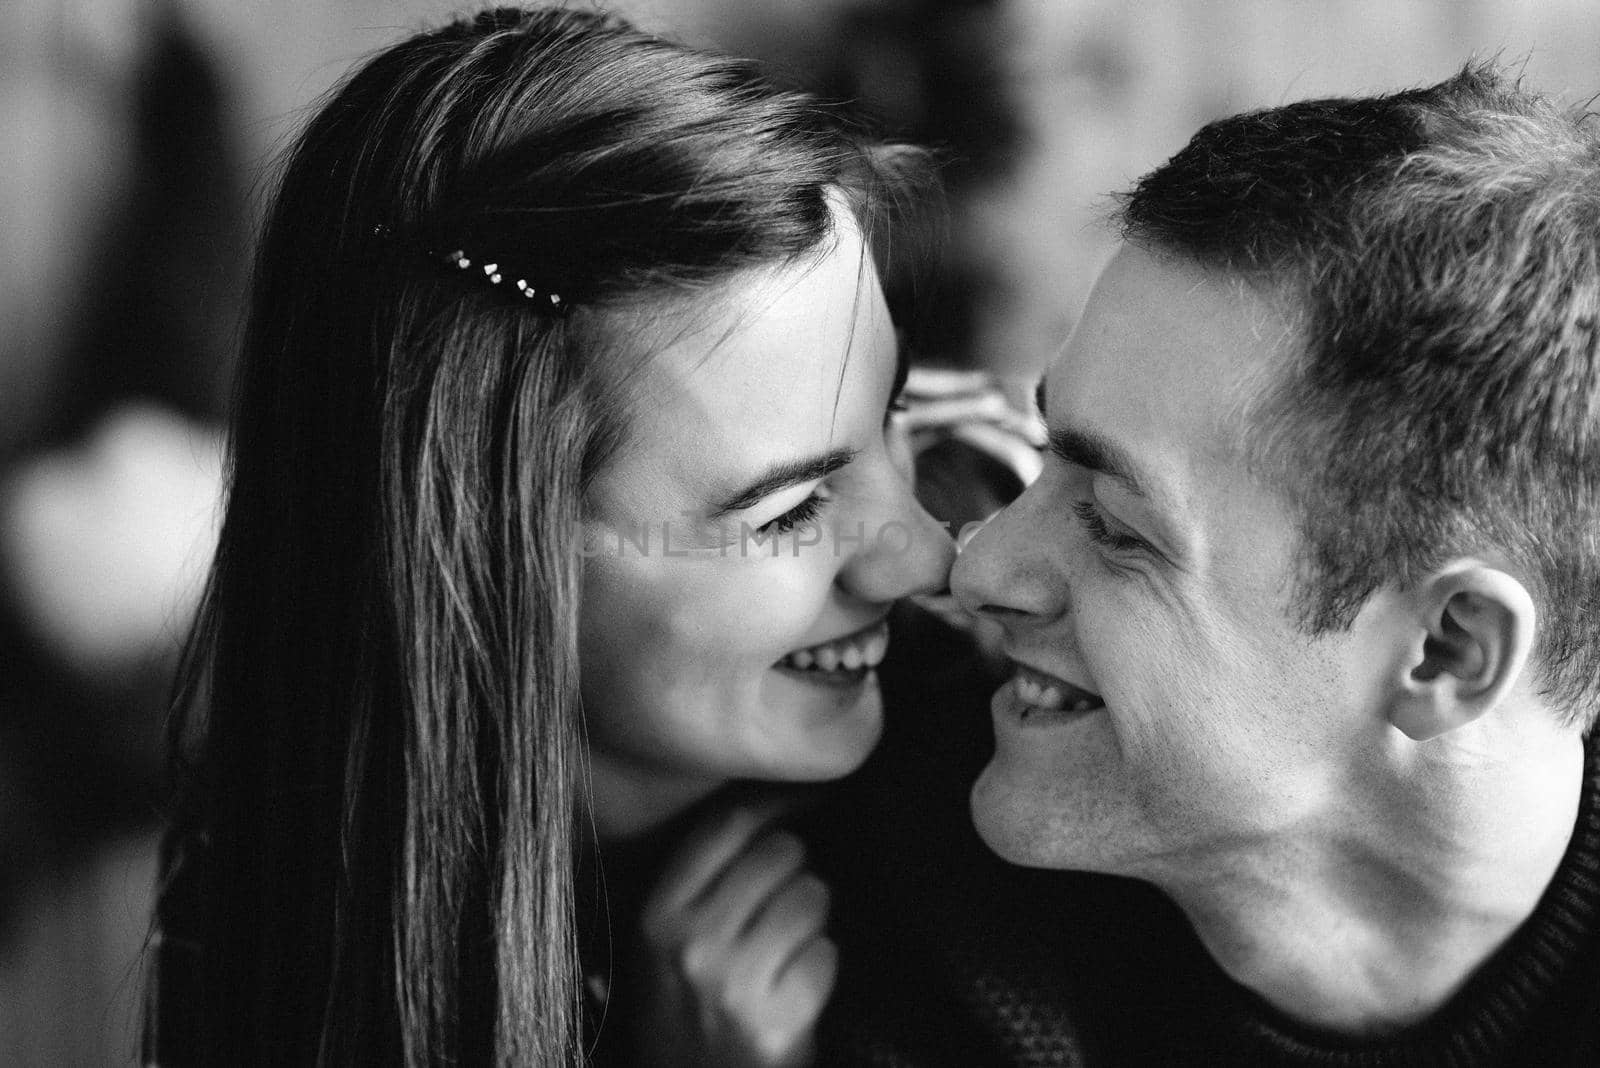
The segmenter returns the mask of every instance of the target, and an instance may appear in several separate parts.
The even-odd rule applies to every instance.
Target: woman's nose
[[[862,517],[854,530],[841,533],[859,542],[858,550],[850,559],[840,574],[840,583],[856,597],[883,604],[907,596],[941,592],[947,589],[951,565],[955,558],[954,545],[945,525],[935,520],[917,501],[910,486],[897,479],[891,506]]]

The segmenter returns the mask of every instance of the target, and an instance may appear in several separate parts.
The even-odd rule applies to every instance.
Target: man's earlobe
[[[1404,677],[1395,680],[1397,691],[1389,709],[1392,725],[1416,741],[1436,737],[1473,721],[1494,708],[1521,676],[1533,645],[1535,609],[1526,588],[1510,574],[1476,561],[1455,561],[1418,585],[1415,602],[1423,628],[1413,654],[1403,665]]]

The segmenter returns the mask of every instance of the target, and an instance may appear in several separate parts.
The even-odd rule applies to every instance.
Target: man
[[[1035,921],[1055,924],[1083,900],[1069,977],[1081,1049],[1111,1063],[1600,1064],[1600,772],[1585,739],[1600,708],[1600,137],[1590,125],[1479,66],[1437,86],[1383,97],[1304,102],[1215,122],[1120,201],[1124,242],[1098,283],[1075,333],[1041,389],[1051,441],[1042,477],[966,546],[951,582],[964,607],[1001,628],[1016,673],[992,701],[997,750],[971,792],[972,818],[988,846],[1019,865],[1096,873],[1064,888]]]

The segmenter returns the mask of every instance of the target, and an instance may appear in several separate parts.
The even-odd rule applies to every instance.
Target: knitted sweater
[[[893,706],[889,742],[811,837],[834,890],[833,932],[842,949],[842,976],[821,1030],[824,1064],[892,1066],[1079,1065],[1284,1065],[1353,1066],[1600,1065],[1600,755],[1589,747],[1577,824],[1567,852],[1534,914],[1443,1008],[1418,1026],[1378,1040],[1353,1040],[1301,1027],[1228,978],[1212,961],[1177,908],[1149,884],[1110,877],[1020,869],[994,859],[971,829],[966,791],[990,752],[986,698],[993,679],[959,667],[958,649],[925,637],[913,673],[888,683],[887,693],[922,694],[920,707]]]

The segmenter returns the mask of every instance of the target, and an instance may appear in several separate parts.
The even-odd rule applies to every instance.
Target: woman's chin
[[[788,720],[773,734],[786,740],[775,749],[771,778],[789,781],[823,781],[844,777],[859,768],[875,748],[883,732],[883,703],[875,671],[859,672],[857,679],[795,677],[822,674],[775,667],[776,684],[769,689],[770,707]],[[832,672],[826,675],[838,676],[844,673]]]

